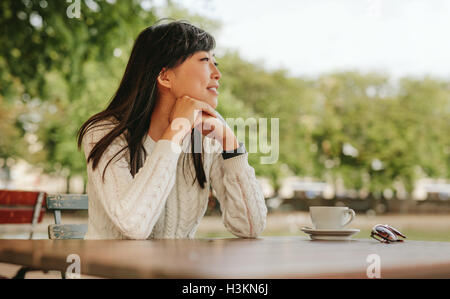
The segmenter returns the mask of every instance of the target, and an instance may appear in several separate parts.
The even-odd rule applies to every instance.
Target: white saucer
[[[341,229],[315,229],[308,227],[302,227],[301,230],[307,234],[309,235],[312,240],[347,240],[351,239],[351,236],[359,232],[361,231],[358,229],[349,229],[351,228],[345,229],[347,228]]]

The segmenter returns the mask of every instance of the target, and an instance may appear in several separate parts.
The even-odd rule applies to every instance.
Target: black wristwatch
[[[227,159],[244,154],[246,153],[245,144],[242,142],[237,142],[239,143],[239,147],[237,149],[229,151],[223,151],[222,154],[223,159]]]

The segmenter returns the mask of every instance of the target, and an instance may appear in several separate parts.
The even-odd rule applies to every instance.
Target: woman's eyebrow
[[[206,55],[207,55],[210,53],[207,51],[200,51],[201,54],[198,55],[203,55],[201,56]],[[215,54],[214,52],[212,55],[214,57],[214,61],[216,59]]]
[[[209,52],[207,51],[199,51],[203,54],[209,54]],[[212,56],[215,57],[215,53],[213,53]]]

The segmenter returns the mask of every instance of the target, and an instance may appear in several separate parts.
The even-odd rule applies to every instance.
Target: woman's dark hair
[[[143,30],[136,39],[122,79],[116,92],[106,109],[90,117],[80,128],[77,135],[79,150],[81,146],[83,137],[94,124],[106,119],[113,117],[117,120],[113,129],[94,145],[87,159],[87,164],[91,159],[95,170],[102,155],[115,138],[124,133],[127,144],[111,158],[105,167],[102,178],[104,179],[106,169],[110,162],[121,152],[128,148],[130,163],[130,172],[133,177],[143,165],[147,155],[143,145],[144,137],[148,133],[151,117],[158,97],[157,78],[163,68],[169,69],[178,66],[198,51],[209,51],[215,48],[215,40],[210,34],[194,26],[183,20],[162,24],[156,24],[165,19],[161,19],[151,26]],[[191,139],[192,157],[198,182],[203,189],[207,178],[203,168],[202,153],[194,150],[195,142],[202,135],[194,128],[191,133]]]

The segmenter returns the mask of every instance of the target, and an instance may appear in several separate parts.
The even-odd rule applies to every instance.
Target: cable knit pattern
[[[261,187],[255,176],[255,171],[248,163],[248,153],[224,160],[223,160],[221,153],[216,154],[212,164],[210,176],[212,186],[216,194],[221,207],[223,223],[228,230],[235,235],[241,237],[255,237],[261,233],[265,228],[267,211]]]
[[[219,202],[224,225],[230,232],[239,237],[255,238],[265,229],[267,211],[261,187],[255,176],[254,170],[248,163],[248,153],[224,160],[222,156],[222,147],[216,140],[203,136],[203,162],[207,179],[206,188],[202,189],[196,181],[192,186],[195,173],[190,151],[190,135],[186,136],[181,146],[168,140],[153,141],[147,134],[144,139],[144,146],[147,152],[147,157],[143,166],[133,178],[130,172],[129,155],[126,149],[112,160],[106,169],[104,182],[102,182],[103,171],[108,161],[127,143],[122,135],[114,140],[103,154],[96,169],[92,170],[92,161],[87,165],[88,183],[87,191],[89,199],[89,214],[88,231],[84,239],[142,239],[165,238],[194,238],[198,226],[207,208],[210,185]],[[86,158],[96,143],[112,129],[112,125],[90,129],[83,138],[83,147]],[[185,158],[184,173],[182,163]],[[108,120],[102,124],[111,124]]]

